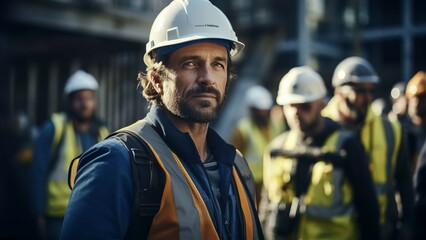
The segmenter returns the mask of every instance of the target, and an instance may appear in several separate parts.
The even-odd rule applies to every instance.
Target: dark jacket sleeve
[[[397,159],[395,171],[395,186],[400,195],[401,202],[402,208],[402,213],[401,220],[403,224],[403,227],[407,228],[412,225],[414,209],[414,200],[413,179],[412,175],[411,162],[409,156],[407,145],[406,138],[402,137],[401,143]]]
[[[43,124],[39,131],[35,141],[34,148],[34,156],[32,165],[31,176],[32,182],[31,180],[32,190],[31,192],[32,196],[32,200],[35,213],[37,216],[41,216],[45,214],[47,183],[49,171],[49,167],[51,159],[51,150],[54,134],[54,128],[53,123],[49,120]]]
[[[420,153],[418,161],[418,165],[416,170],[415,187],[416,200],[415,205],[415,216],[414,235],[415,239],[426,239],[426,228],[425,230],[426,222],[426,144],[424,144]]]
[[[363,147],[358,139],[359,138],[351,137],[344,143],[343,148],[347,153],[347,159],[345,159],[343,167],[346,174],[353,188],[354,203],[358,216],[358,224],[361,235],[360,239],[379,239],[380,234],[379,225],[379,208],[371,175],[369,168],[368,161]]]
[[[130,158],[127,150],[123,144],[115,139],[108,139],[96,145],[83,154],[79,164],[74,187],[71,194],[62,229],[61,236],[62,239],[121,239],[125,236],[128,226],[134,200],[134,186],[132,175]]]

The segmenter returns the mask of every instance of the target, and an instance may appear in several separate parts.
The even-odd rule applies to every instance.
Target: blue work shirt
[[[134,202],[134,184],[132,174],[132,165],[127,149],[118,139],[107,139],[91,148],[81,157],[74,187],[72,191],[62,230],[62,238],[69,239],[74,238],[122,238],[126,235]],[[238,213],[239,205],[234,189],[231,184],[232,176],[232,167],[236,151],[234,147],[223,141],[215,131],[208,129],[207,143],[218,164],[220,177],[219,189],[221,193],[220,200],[216,198],[209,179],[193,141],[189,134],[180,132],[171,122],[160,107],[153,106],[146,119],[155,130],[164,140],[173,152],[178,155],[205,202],[220,238],[225,239],[239,239],[243,230],[240,222],[243,216]],[[225,221],[230,225],[225,227]]]

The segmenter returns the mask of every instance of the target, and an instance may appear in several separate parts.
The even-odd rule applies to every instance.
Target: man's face
[[[421,94],[423,95],[420,95],[409,98],[409,113],[410,117],[415,118],[417,117],[422,119],[426,119],[426,94]]]
[[[392,109],[393,112],[399,116],[404,116],[407,114],[408,110],[408,99],[403,95],[397,98],[398,99],[393,100]]]
[[[343,97],[346,101],[346,103],[351,110],[356,111],[357,115],[357,120],[364,120],[366,116],[369,107],[373,100],[374,94],[375,85],[372,83],[354,83],[350,85],[342,86],[342,91],[340,91]]]
[[[284,113],[287,120],[291,128],[299,129],[304,133],[310,134],[316,131],[319,125],[321,117],[321,112],[325,104],[323,99],[320,99],[313,102],[304,103],[298,104],[293,104],[285,105],[283,109],[284,109]]]
[[[82,122],[91,120],[93,118],[95,111],[96,105],[96,101],[95,92],[91,90],[83,90],[72,93],[71,94],[70,99],[70,103],[71,111],[73,115],[78,121],[82,121]]]
[[[162,91],[161,100],[165,107],[173,114],[183,119],[199,123],[206,123],[216,118],[217,112],[223,101],[225,93],[225,89],[227,81],[227,71],[228,55],[225,47],[218,44],[206,42],[202,42],[183,47],[175,51],[170,55],[166,66],[174,72],[174,76],[168,79],[162,80]]]
[[[268,109],[264,109],[250,108],[250,113],[252,118],[254,122],[260,126],[266,126],[268,123],[270,119],[270,112],[272,112]]]

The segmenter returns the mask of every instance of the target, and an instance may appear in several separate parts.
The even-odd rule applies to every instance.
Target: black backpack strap
[[[122,129],[108,136],[107,138],[115,138],[122,142],[125,145],[129,152],[130,159],[132,159],[132,170],[135,187],[135,200],[128,229],[125,238],[130,239],[146,239],[148,235],[153,219],[160,209],[162,195],[165,183],[165,175],[158,164],[148,144],[136,133],[130,130]]]
[[[122,142],[127,149],[131,160],[133,180],[135,184],[135,197],[130,218],[129,225],[125,238],[128,239],[146,239],[149,233],[153,219],[158,212],[161,204],[162,193],[163,193],[165,182],[165,175],[155,158],[148,144],[136,133],[132,131],[124,129],[122,129],[107,136],[106,139],[110,138],[114,138]],[[80,156],[77,156],[70,164],[68,176],[68,183],[70,188],[73,189]]]

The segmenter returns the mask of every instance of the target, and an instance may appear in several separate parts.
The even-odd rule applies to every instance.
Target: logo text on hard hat
[[[297,92],[299,87],[297,83],[293,85],[293,92]]]
[[[195,27],[214,27],[219,28],[219,26],[218,25],[210,24],[197,24],[199,25],[195,25]]]

